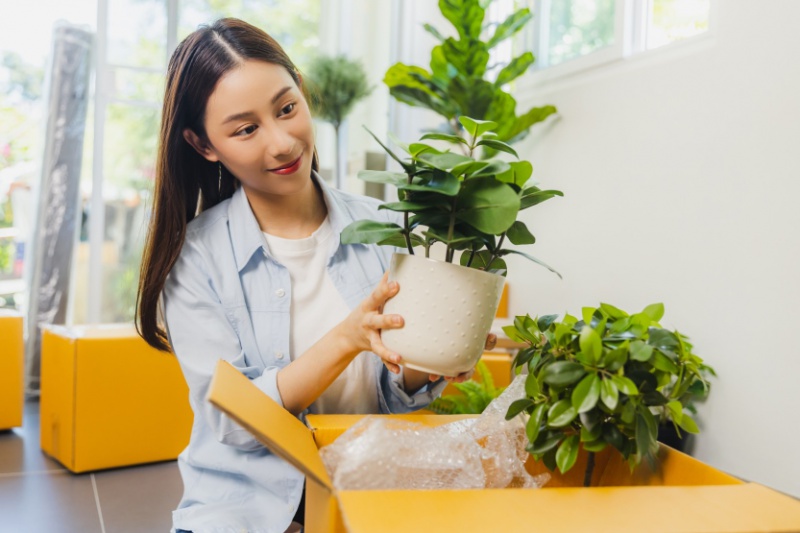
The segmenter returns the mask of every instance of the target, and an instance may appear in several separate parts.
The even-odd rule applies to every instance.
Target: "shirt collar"
[[[234,193],[228,207],[228,214],[232,244],[238,270],[240,273],[258,251],[268,257],[271,257],[269,250],[256,218],[250,206],[243,188],[239,187]],[[337,237],[332,242],[330,256],[334,255],[340,244],[339,236],[344,228],[354,220],[344,207],[342,201],[336,193],[319,175],[316,171],[312,170],[311,176],[321,188],[323,195],[323,199],[327,207],[329,221],[333,230]]]

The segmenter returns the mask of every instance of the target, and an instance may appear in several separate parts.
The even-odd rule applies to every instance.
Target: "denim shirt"
[[[289,272],[272,257],[242,187],[231,198],[204,212],[189,223],[181,253],[166,282],[162,301],[169,339],[187,381],[194,418],[190,442],[177,461],[184,483],[184,495],[173,515],[173,527],[196,532],[256,532],[283,533],[296,513],[304,486],[304,474],[267,450],[248,432],[205,401],[215,364],[221,357],[235,366],[266,394],[282,405],[277,386],[277,372],[290,363],[289,352],[291,286]],[[342,245],[339,238],[332,241],[327,269],[333,283],[351,310],[370,294],[388,267],[391,248],[372,245]],[[413,395],[405,394],[402,375],[389,373],[378,356],[371,353],[377,378],[376,394],[381,413],[401,413],[423,408],[444,389],[445,383],[429,384]],[[394,214],[377,209],[378,201],[331,189],[315,173],[314,178],[321,187],[331,223],[338,236],[350,222],[366,218],[389,221]]]

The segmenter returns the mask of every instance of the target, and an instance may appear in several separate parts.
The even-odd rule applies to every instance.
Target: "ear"
[[[198,153],[209,161],[218,163],[219,159],[215,152],[211,147],[189,128],[183,129],[183,136],[187,143],[193,147]]]

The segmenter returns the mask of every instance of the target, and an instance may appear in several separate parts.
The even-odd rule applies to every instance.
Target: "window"
[[[498,23],[516,9],[528,7],[534,16],[514,47],[531,50],[537,58],[532,68],[536,71],[549,71],[548,76],[574,72],[700,35],[709,29],[711,0],[515,0],[493,0],[487,12],[491,22]],[[512,56],[509,50],[497,50],[495,63],[501,66],[508,63]]]

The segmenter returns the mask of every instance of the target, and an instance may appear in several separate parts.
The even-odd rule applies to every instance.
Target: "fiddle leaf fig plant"
[[[478,120],[461,116],[459,121],[468,133],[467,138],[441,133],[429,133],[422,136],[419,142],[400,146],[409,156],[402,159],[370,132],[376,140],[405,172],[363,170],[357,176],[364,181],[394,185],[397,189],[399,201],[384,203],[379,208],[402,214],[402,224],[369,220],[356,221],[345,228],[341,238],[343,243],[374,243],[406,248],[413,256],[415,247],[423,247],[428,258],[432,244],[440,242],[446,246],[445,262],[454,262],[456,252],[463,252],[460,257],[460,265],[505,275],[507,267],[504,257],[510,254],[521,255],[559,275],[556,271],[538,259],[523,252],[503,247],[506,240],[516,245],[529,245],[535,243],[535,238],[525,224],[517,219],[519,212],[563,193],[557,190],[544,190],[528,183],[532,173],[532,163],[519,159],[516,151],[506,143],[497,139],[495,122]],[[498,159],[479,160],[472,155],[477,149],[484,146],[509,154],[518,160],[509,162]],[[465,147],[465,154],[443,151],[426,142],[434,140]]]
[[[671,420],[678,432],[698,433],[698,426],[684,407],[690,391],[709,390],[706,373],[714,371],[696,355],[688,338],[679,332],[667,330],[658,323],[664,312],[663,304],[654,304],[633,315],[606,303],[596,308],[583,308],[581,319],[568,314],[559,322],[556,314],[539,317],[517,316],[513,325],[503,329],[510,338],[528,345],[516,355],[514,368],[527,368],[526,396],[510,405],[506,418],[510,419],[522,413],[527,415],[526,431],[530,443],[527,450],[550,469],[567,472],[575,465],[580,446],[587,450],[589,459],[584,479],[584,486],[590,486],[595,453],[609,446],[618,450],[633,468],[645,458],[654,463],[658,449],[657,436],[658,420]]]
[[[490,64],[491,51],[521,31],[534,16],[527,7],[516,10],[498,25],[486,19],[486,12],[491,2],[486,0],[439,0],[438,5],[441,15],[455,28],[455,36],[445,36],[429,23],[423,26],[439,43],[431,50],[430,69],[421,66],[398,63],[389,68],[383,80],[394,98],[408,105],[431,109],[445,120],[442,131],[459,136],[465,133],[459,118],[467,116],[498,123],[495,133],[498,139],[511,144],[524,138],[535,124],[542,122],[558,111],[551,105],[532,108],[518,114],[516,99],[505,88],[509,83],[526,73],[536,60],[529,50],[513,58],[496,73],[492,69],[501,65]],[[489,143],[484,146],[483,153],[491,155],[496,149]]]

